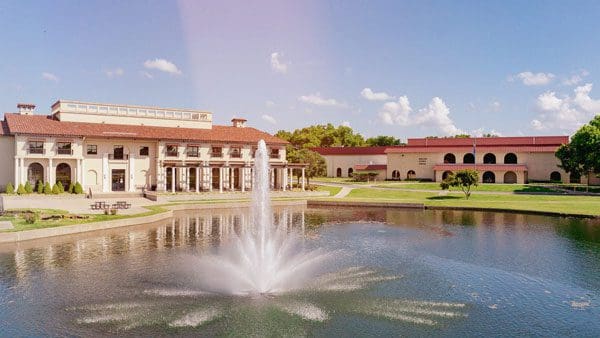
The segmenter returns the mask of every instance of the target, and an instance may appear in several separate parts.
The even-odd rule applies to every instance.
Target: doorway
[[[113,169],[112,172],[112,191],[125,191],[125,169]]]

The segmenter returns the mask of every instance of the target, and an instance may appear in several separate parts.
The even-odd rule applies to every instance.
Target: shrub
[[[68,187],[67,192],[72,194],[73,192],[74,194],[74,189],[75,185],[71,182]]]
[[[115,208],[111,208],[110,210],[110,214],[112,215],[116,215],[118,211],[119,210]]]
[[[27,181],[24,187],[26,193],[29,194],[33,192],[33,188],[30,182],[28,181]]]
[[[49,182],[46,182],[43,189],[43,193],[49,195],[47,194],[52,194],[53,192],[52,193],[52,188]]]
[[[25,188],[24,188],[23,184],[19,184],[18,188],[17,189],[17,193],[18,195],[22,195],[26,194]]]
[[[26,212],[28,213],[24,213],[23,216],[24,219],[27,224],[33,224],[39,220],[39,214],[36,212]]]
[[[83,189],[82,185],[78,182],[77,181],[74,187],[74,191],[72,191],[76,194],[81,194],[83,193]]]
[[[110,213],[110,211],[107,207],[106,209],[105,207],[104,212],[105,215],[109,215]]]
[[[42,181],[40,180],[38,180],[36,186],[36,190],[38,194],[42,194],[44,190],[44,185]]]
[[[6,189],[5,190],[7,194],[13,194],[15,193],[14,188],[14,187],[10,181],[6,186]]]
[[[65,192],[64,187],[62,183],[63,182],[58,181],[60,182],[57,182],[57,186],[58,186],[59,193],[63,193]]]
[[[52,187],[52,191],[51,189],[52,194],[60,194],[60,190],[59,186],[55,183]]]

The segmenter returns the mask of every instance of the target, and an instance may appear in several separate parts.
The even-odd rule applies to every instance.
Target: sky
[[[502,136],[537,135],[570,135],[600,111],[600,69],[600,1],[223,1],[4,1],[0,2],[0,112],[15,112],[17,102],[35,103],[39,114],[49,114],[51,105],[59,99],[211,110],[216,124],[229,124],[232,117],[245,117],[250,125],[267,131],[290,130],[318,123],[348,125],[365,136],[392,135],[398,138],[492,133]]]

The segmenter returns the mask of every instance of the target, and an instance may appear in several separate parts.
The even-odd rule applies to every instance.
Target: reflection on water
[[[0,246],[0,323],[6,336],[73,334],[87,336],[126,333],[150,336],[187,334],[288,335],[420,335],[437,336],[482,334],[598,336],[600,328],[600,221],[549,217],[511,213],[406,210],[377,208],[305,208],[301,206],[274,207],[273,223],[302,235],[306,246],[339,252],[338,267],[316,279],[305,289],[276,297],[256,298],[224,297],[199,291],[181,277],[181,270],[194,263],[185,256],[205,254],[228,242],[232,234],[240,234],[252,219],[246,209],[211,209],[179,213],[171,220],[140,226]],[[203,327],[200,331],[185,331],[197,326]]]

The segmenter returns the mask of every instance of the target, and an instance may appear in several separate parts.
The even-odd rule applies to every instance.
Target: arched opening
[[[495,175],[494,173],[490,171],[487,171],[483,173],[482,179],[483,183],[495,183]]]
[[[36,187],[36,185],[38,181],[43,182],[44,180],[44,170],[43,166],[39,163],[35,162],[30,164],[27,171],[27,179],[29,183],[30,183],[32,187]]]
[[[512,153],[507,153],[504,157],[504,163],[507,164],[517,164],[517,158],[516,154]]]
[[[214,189],[219,189],[220,185],[221,177],[221,172],[220,168],[212,168],[212,182],[211,182],[213,190]]]
[[[484,155],[483,162],[485,164],[496,164],[496,157],[495,155],[491,153],[488,153]]]
[[[167,168],[166,169],[166,189],[167,191],[171,191],[172,189],[172,180],[174,169],[170,167],[169,167]]]
[[[60,163],[56,168],[56,183],[61,182],[61,183],[66,190],[69,186],[71,182],[71,166],[65,163]]]
[[[555,182],[560,182],[562,181],[560,172],[556,171],[555,171],[550,174],[550,181]]]
[[[407,180],[411,180],[416,179],[416,174],[414,170],[409,170],[407,173]]]
[[[398,170],[393,170],[392,175],[392,179],[395,180],[400,180],[400,171]]]
[[[572,174],[571,172],[569,179],[570,183],[581,183],[581,175],[578,173],[573,172]]]
[[[342,170],[341,168],[337,168],[336,173],[336,177],[341,177],[342,175]]]
[[[241,169],[239,168],[234,168],[233,171],[234,179],[233,177],[234,189],[241,189]]]
[[[348,173],[348,177],[352,177],[353,172],[353,168],[348,168],[347,173]]]
[[[98,180],[97,178],[98,176],[96,171],[92,170],[88,170],[86,176],[86,184],[89,185],[96,185],[98,184]]]
[[[443,163],[449,164],[453,164],[456,163],[456,159],[455,155],[451,153],[448,153],[444,156]]]
[[[513,184],[513,183],[517,183],[517,176],[515,172],[509,171],[504,174],[504,183]]]
[[[447,177],[453,173],[450,171],[444,171],[442,175],[442,180],[446,180],[444,179],[449,178]]]
[[[475,157],[472,153],[468,153],[464,155],[463,159],[463,163],[472,164],[476,163],[475,162]]]

